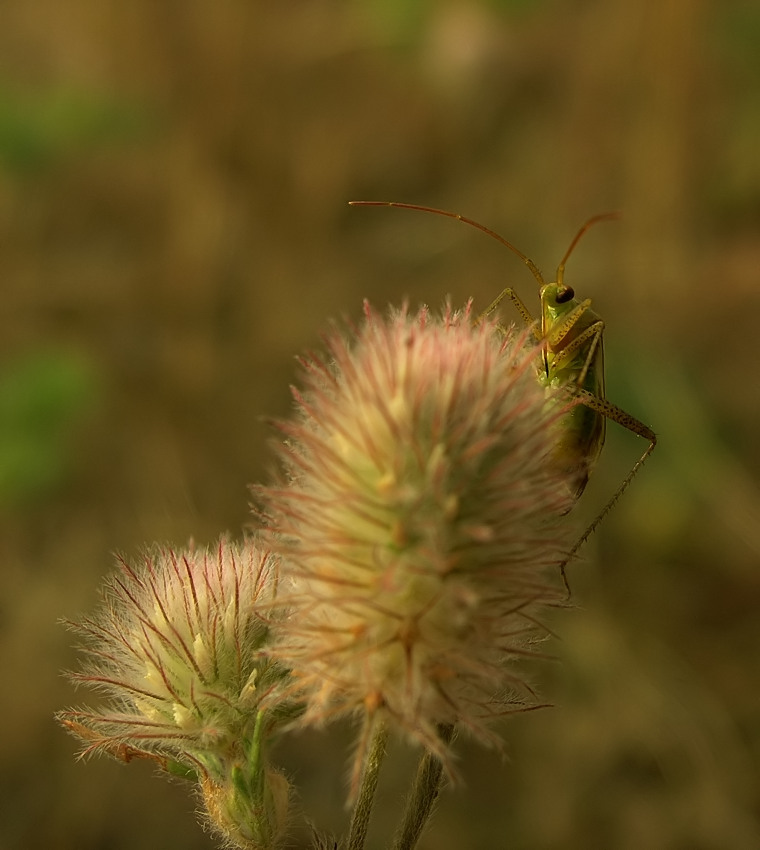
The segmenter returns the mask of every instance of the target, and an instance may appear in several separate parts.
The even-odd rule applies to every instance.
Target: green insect
[[[351,205],[395,207],[442,215],[475,227],[503,244],[525,263],[538,283],[541,308],[540,321],[535,319],[513,288],[505,288],[476,321],[492,314],[504,299],[510,300],[526,325],[531,328],[541,347],[541,360],[536,374],[543,387],[564,390],[578,402],[570,406],[558,423],[558,434],[554,457],[566,478],[571,495],[577,500],[583,492],[604,444],[607,418],[649,441],[648,446],[599,513],[574,545],[560,566],[561,573],[567,587],[566,566],[618,500],[656,446],[657,437],[651,428],[606,399],[604,380],[603,320],[591,308],[591,299],[578,300],[573,288],[564,283],[565,266],[570,255],[585,232],[596,222],[618,217],[613,213],[597,215],[586,221],[575,236],[558,267],[555,281],[546,282],[534,262],[504,238],[482,224],[456,213],[424,206],[397,202],[371,201],[353,201]]]

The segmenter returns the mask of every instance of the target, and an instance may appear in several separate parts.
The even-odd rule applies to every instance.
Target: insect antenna
[[[567,262],[571,254],[583,235],[595,224],[607,220],[615,220],[620,218],[620,212],[608,212],[595,215],[588,219],[581,227],[571,242],[557,269],[556,282],[560,287],[563,283],[564,270]]]
[[[522,260],[536,279],[540,286],[544,286],[544,281],[540,271],[533,261],[507,240],[496,232],[474,220],[460,214],[449,211],[431,207],[401,202],[381,201],[348,201],[350,206],[385,206],[417,211],[439,215],[454,219],[477,229],[496,240],[506,247]],[[573,245],[577,242],[579,237],[575,238]],[[591,226],[592,220],[585,226]]]

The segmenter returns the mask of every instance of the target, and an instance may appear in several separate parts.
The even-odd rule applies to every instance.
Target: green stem
[[[246,777],[250,787],[250,791],[257,802],[262,802],[265,785],[265,775],[262,763],[262,747],[265,713],[260,711],[257,713],[247,755],[247,764]]]
[[[420,761],[411,794],[408,800],[400,828],[397,833],[392,850],[411,850],[415,847],[430,816],[440,790],[443,773],[443,762],[428,750],[424,754]],[[454,736],[454,726],[441,724],[438,728],[440,741],[447,746]]]
[[[363,850],[365,843],[381,766],[384,757],[388,734],[386,724],[378,721],[369,749],[364,766],[356,804],[353,813],[350,826],[347,850]]]

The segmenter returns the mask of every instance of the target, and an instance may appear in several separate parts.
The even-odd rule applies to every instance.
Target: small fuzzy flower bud
[[[507,662],[527,653],[536,634],[536,611],[561,599],[556,568],[569,546],[562,516],[569,507],[564,477],[551,460],[558,406],[549,404],[535,376],[536,349],[521,336],[487,321],[473,327],[469,309],[433,320],[424,309],[415,318],[402,311],[385,321],[367,309],[365,323],[348,342],[335,333],[328,341],[331,362],[306,359],[306,391],[296,394],[299,420],[281,425],[287,440],[280,450],[288,481],[281,487],[259,488],[274,547],[282,557],[283,592],[291,613],[281,624],[274,654],[288,667],[306,705],[303,723],[318,723],[344,713],[386,716],[432,749],[443,752],[436,729],[442,724],[459,724],[486,738],[486,720],[529,702],[532,693]]]
[[[211,828],[234,846],[248,850],[264,850],[275,846],[284,834],[287,824],[290,789],[288,782],[282,774],[263,765],[260,760],[260,750],[254,745],[247,759],[230,764],[228,774],[223,782],[207,776],[201,780],[202,793]]]
[[[205,797],[224,818],[218,828],[234,842],[236,833],[247,840],[238,847],[269,848],[283,831],[287,797],[287,782],[268,768],[263,754],[266,741],[288,713],[274,704],[264,711],[259,705],[283,677],[285,672],[264,653],[271,639],[269,622],[276,583],[276,560],[252,543],[235,544],[222,540],[215,550],[172,551],[161,547],[147,553],[139,568],[121,560],[121,571],[107,580],[101,614],[70,625],[86,638],[89,661],[71,678],[103,692],[111,699],[102,710],[65,710],[58,719],[87,743],[84,753],[103,751],[126,760],[137,757],[152,758],[169,771],[193,776],[201,782]],[[274,787],[266,784],[274,776]]]

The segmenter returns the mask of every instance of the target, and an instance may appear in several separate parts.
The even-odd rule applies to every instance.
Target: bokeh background
[[[316,345],[331,316],[358,317],[365,296],[375,304],[486,304],[510,284],[535,308],[536,284],[519,260],[484,235],[444,218],[388,209],[350,209],[350,198],[394,199],[454,209],[497,229],[551,274],[580,223],[597,211],[622,210],[623,220],[591,229],[572,256],[566,277],[606,319],[608,395],[657,430],[662,444],[569,571],[577,608],[554,617],[553,661],[534,666],[533,679],[554,707],[505,722],[508,760],[460,741],[463,787],[446,790],[422,850],[573,850],[583,848],[710,850],[760,847],[760,399],[757,336],[760,295],[760,7],[752,0],[426,0],[163,0],[37,0],[0,5],[0,557],[3,584],[0,599],[0,848],[87,850],[214,847],[192,816],[197,803],[182,785],[163,782],[146,764],[75,763],[76,743],[52,721],[53,711],[82,700],[59,673],[76,662],[71,638],[56,621],[91,610],[116,550],[133,556],[150,540],[209,543],[250,523],[248,484],[270,476],[272,434],[262,417],[288,415],[296,354]],[[340,829],[349,729],[335,729],[323,737],[305,735],[279,753],[302,787],[302,807],[321,827]],[[611,425],[607,448],[574,520],[582,529],[644,448],[643,440]],[[397,747],[383,780],[375,848],[389,830],[413,756]]]

